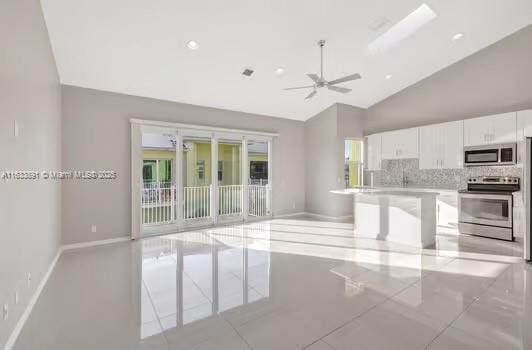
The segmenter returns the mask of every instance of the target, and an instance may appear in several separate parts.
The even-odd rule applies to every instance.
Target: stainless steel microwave
[[[481,166],[512,165],[516,164],[516,143],[511,143],[509,144],[498,144],[464,147],[464,166]]]

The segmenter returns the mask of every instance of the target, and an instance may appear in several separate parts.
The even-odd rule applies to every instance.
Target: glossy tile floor
[[[439,236],[435,248],[423,250],[379,241],[352,238],[352,225],[299,219],[279,220],[163,236],[134,242],[67,251],[61,257],[16,344],[15,349],[91,349],[231,349],[315,349],[532,349],[532,267],[521,262],[519,244],[464,236]]]

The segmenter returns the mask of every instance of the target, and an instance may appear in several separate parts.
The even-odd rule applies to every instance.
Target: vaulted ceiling
[[[532,0],[428,0],[424,2],[437,14],[434,19],[387,51],[373,53],[367,48],[370,44],[421,5],[424,1],[410,0],[224,0],[41,0],[61,80],[64,84],[213,107],[301,120],[306,120],[335,102],[366,108],[428,76],[532,23]],[[322,89],[313,99],[305,100],[308,90],[286,91],[282,88],[312,83],[304,74],[319,71],[319,51],[316,44],[319,39],[326,39],[324,77],[332,79],[358,71],[363,79],[343,84],[354,91],[344,95]],[[187,49],[187,44],[192,39],[200,45],[196,50]],[[250,78],[241,74],[245,68],[253,68],[254,74]],[[456,33],[465,34],[460,40],[451,40]],[[285,69],[282,75],[275,74],[278,67]]]

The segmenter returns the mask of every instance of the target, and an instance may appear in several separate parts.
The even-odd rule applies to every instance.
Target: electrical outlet
[[[14,299],[15,301],[15,305],[18,305],[19,303],[19,292],[17,291],[15,291]]]
[[[91,227],[91,231],[92,233],[96,233],[97,231],[97,226],[96,225],[92,225]]]
[[[9,306],[6,302],[6,304],[4,304],[3,309],[3,320],[7,320],[9,316]]]
[[[295,209],[296,208],[296,204],[294,201],[292,204],[292,208]]]

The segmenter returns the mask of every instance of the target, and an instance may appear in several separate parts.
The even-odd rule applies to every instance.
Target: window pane
[[[345,156],[345,164],[344,168],[345,180],[345,184],[346,188],[351,188],[356,186],[360,186],[363,182],[362,180],[363,170],[363,140],[345,140],[345,148],[344,152]]]

